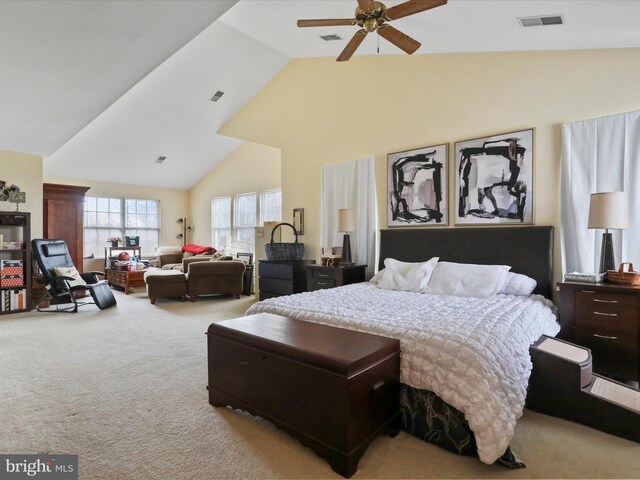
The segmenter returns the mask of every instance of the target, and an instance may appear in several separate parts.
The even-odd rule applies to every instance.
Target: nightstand
[[[307,291],[312,291],[321,289],[337,287],[350,284],[364,282],[366,273],[367,265],[358,265],[352,266],[336,267],[317,265],[306,265],[307,285]]]
[[[589,348],[592,353],[594,371],[607,376],[636,381],[639,379],[639,349],[640,287],[635,287],[606,283],[596,284],[576,282],[562,282],[558,284],[560,292],[560,313],[561,331],[559,337]]]

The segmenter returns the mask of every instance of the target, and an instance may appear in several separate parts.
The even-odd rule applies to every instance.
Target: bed
[[[497,295],[484,299],[383,290],[370,282],[270,299],[254,304],[246,314],[263,312],[279,314],[305,321],[320,323],[397,338],[401,341],[401,403],[403,428],[411,434],[460,454],[477,455],[485,463],[499,462],[513,468],[523,466],[509,448],[517,419],[522,415],[531,365],[528,347],[543,334],[555,336],[559,330],[552,303],[553,227],[526,226],[452,229],[382,230],[380,241],[380,269],[387,257],[409,262],[421,262],[436,256],[442,261],[496,265],[510,265],[512,272],[524,274],[536,280],[536,291],[530,296]]]

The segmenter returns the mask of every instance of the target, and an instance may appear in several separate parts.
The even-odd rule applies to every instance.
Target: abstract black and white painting
[[[448,166],[447,145],[443,144],[435,146],[388,154],[388,226],[427,226],[436,225],[440,226],[448,224],[447,191]]]
[[[455,144],[456,167],[455,180],[456,195],[455,208],[455,224],[484,224],[533,223],[533,189],[534,129],[526,130],[459,142]]]

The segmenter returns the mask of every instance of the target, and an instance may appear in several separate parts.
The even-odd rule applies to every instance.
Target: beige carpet
[[[241,315],[251,303],[249,299],[210,298],[193,304],[161,299],[152,307],[143,293],[126,296],[117,292],[118,307],[101,312],[94,307],[84,307],[79,314],[24,314],[0,317],[0,453],[78,453],[82,479],[340,478],[325,461],[267,422],[227,408],[214,409],[207,403],[206,380],[206,330],[209,323]],[[477,459],[459,457],[402,433],[397,438],[380,437],[368,449],[354,478],[636,478],[640,476],[640,445],[561,420],[526,411],[511,445],[528,467],[517,471],[481,464]]]

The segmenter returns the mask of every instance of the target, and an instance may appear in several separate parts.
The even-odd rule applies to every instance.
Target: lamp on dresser
[[[612,235],[609,231],[611,229],[626,229],[628,226],[628,205],[626,192],[604,192],[591,194],[588,225],[588,229],[604,229],[601,246],[600,269],[601,273],[615,269],[615,265]]]
[[[338,231],[344,233],[342,252],[342,261],[338,264],[341,266],[351,266],[353,265],[350,242],[350,233],[355,231],[355,211],[352,209],[338,209]]]

